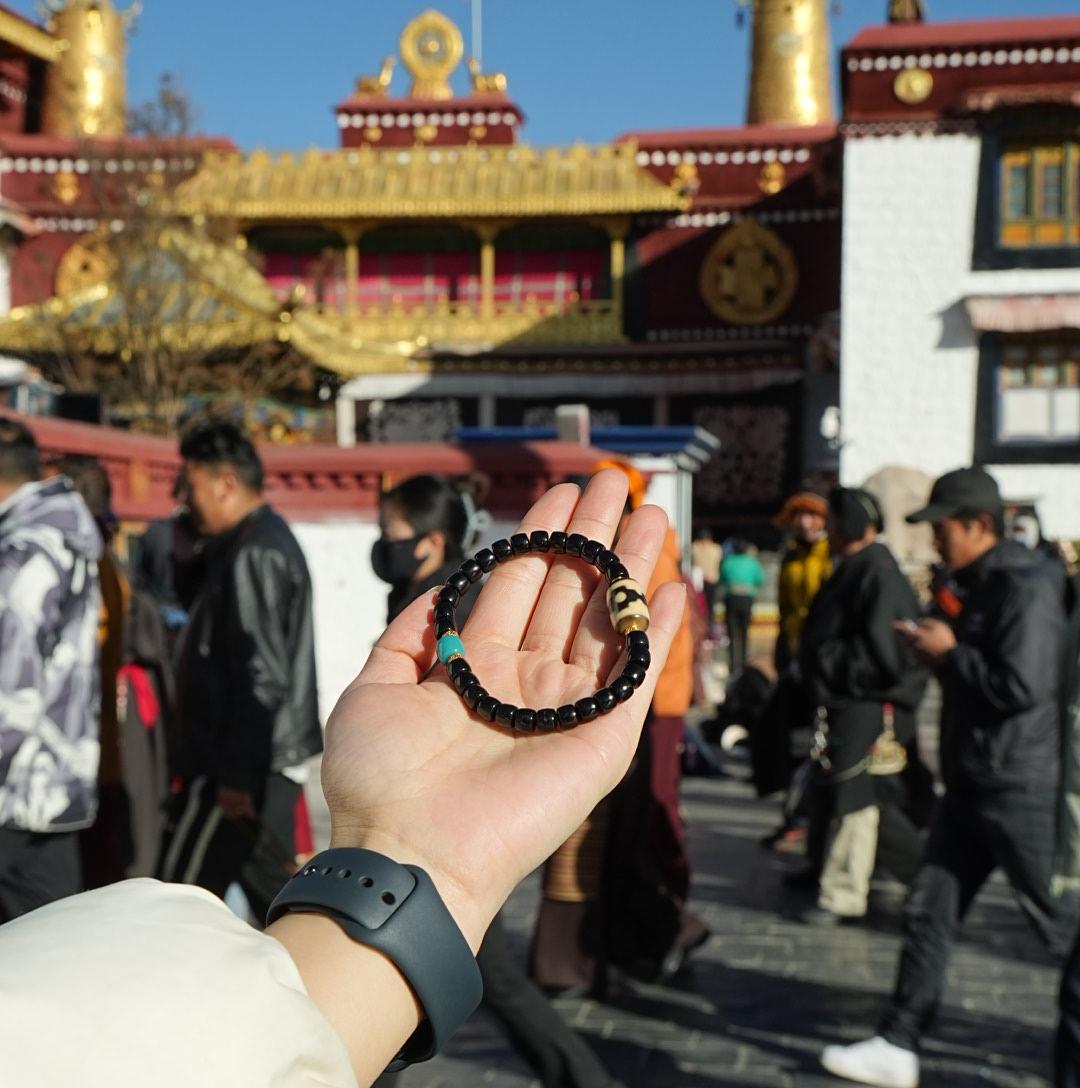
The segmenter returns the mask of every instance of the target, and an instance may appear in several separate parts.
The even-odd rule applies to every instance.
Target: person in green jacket
[[[720,587],[724,597],[726,622],[729,636],[729,653],[731,676],[745,668],[749,627],[752,615],[753,604],[764,581],[764,572],[753,546],[744,540],[738,539],[732,543],[730,553],[725,556],[720,566]]]

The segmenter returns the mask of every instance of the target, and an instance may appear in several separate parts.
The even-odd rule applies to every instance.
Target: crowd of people
[[[930,524],[940,561],[924,601],[883,539],[885,515],[874,494],[854,487],[795,494],[777,517],[788,537],[777,574],[778,635],[767,659],[751,643],[751,621],[767,577],[753,544],[698,534],[691,550],[705,587],[698,614],[658,587],[682,581],[679,543],[645,503],[646,481],[631,464],[601,463],[580,501],[555,488],[565,523],[602,499],[609,536],[641,560],[650,599],[669,601],[647,699],[633,713],[642,730],[612,781],[548,802],[567,826],[531,864],[543,863],[542,893],[527,962],[517,962],[486,890],[474,944],[488,1010],[546,1087],[607,1088],[617,1083],[547,1000],[554,993],[607,997],[620,977],[668,983],[711,934],[690,906],[691,873],[678,795],[695,666],[707,619],[723,611],[729,646],[727,704],[745,734],[757,793],[783,797],[780,825],[763,845],[800,860],[785,882],[815,894],[800,920],[814,926],[854,925],[867,915],[872,876],[882,869],[908,887],[896,984],[874,1036],[856,1044],[826,1047],[821,1061],[833,1074],[880,1088],[916,1088],[919,1046],[942,996],[950,946],[975,896],[993,871],[1002,869],[1037,934],[1065,963],[1056,1051],[1058,1086],[1080,1085],[1080,949],[1075,888],[1080,882],[1080,614],[1067,565],[1036,536],[1007,531],[998,485],[977,467],[945,474],[909,521]],[[253,444],[229,422],[203,422],[182,436],[174,515],[151,525],[123,563],[117,554],[107,472],[90,457],[68,457],[44,465],[30,430],[0,419],[0,923],[76,895],[55,917],[72,923],[79,892],[146,875],[224,896],[241,889],[254,931],[313,844],[304,799],[308,769],[327,737],[319,720],[311,577],[290,526],[263,500],[263,468]],[[472,554],[488,521],[476,482],[425,475],[404,480],[383,494],[371,568],[387,585],[388,648],[423,624],[422,606]],[[568,653],[595,589],[595,573],[561,566],[560,591],[575,600],[541,632],[543,610],[528,613],[515,653]],[[337,1029],[335,1002],[304,974],[325,941],[285,927],[277,931],[320,1009]],[[459,613],[467,640],[498,629],[515,610],[506,589]],[[921,751],[917,716],[931,677],[942,693],[938,753]],[[356,799],[353,783],[336,787],[333,742],[323,772],[336,831]],[[352,1052],[348,1029],[341,1029],[354,1075],[370,1080],[386,1061]],[[48,927],[20,923],[6,931],[48,939]],[[387,751],[405,765],[405,741],[393,738]],[[413,664],[411,683],[436,683]],[[540,593],[551,564],[539,563]],[[435,871],[455,867],[436,855]]]

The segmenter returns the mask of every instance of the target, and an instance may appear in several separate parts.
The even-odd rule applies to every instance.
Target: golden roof
[[[246,220],[315,219],[366,219],[620,215],[685,210],[687,197],[662,183],[635,163],[636,144],[628,143],[538,150],[527,146],[393,149],[377,150],[367,147],[329,151],[310,150],[298,158],[286,153],[274,158],[269,153],[207,152],[201,170],[178,187],[172,202],[177,214],[233,217]]]
[[[291,344],[302,354],[344,377],[406,369],[413,344],[371,344],[300,302],[282,302],[241,251],[174,227],[162,230],[157,251],[143,262],[137,261],[121,273],[113,270],[105,281],[38,303],[16,307],[0,318],[0,351],[33,355],[89,354],[99,356],[119,356],[154,349],[203,355],[218,351],[236,351],[273,341]]]
[[[51,63],[59,57],[62,47],[59,41],[46,31],[13,12],[0,9],[0,40],[11,44],[30,55]]]

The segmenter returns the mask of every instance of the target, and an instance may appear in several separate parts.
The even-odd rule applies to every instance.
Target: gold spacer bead
[[[647,631],[649,626],[650,619],[648,614],[627,616],[620,620],[617,626],[617,630],[620,635],[624,635],[636,631]]]

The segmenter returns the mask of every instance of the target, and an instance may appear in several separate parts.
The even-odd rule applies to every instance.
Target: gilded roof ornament
[[[356,92],[357,96],[378,97],[385,97],[390,85],[393,71],[396,61],[392,55],[384,58],[380,71],[375,75],[361,75],[357,81]]]
[[[454,96],[448,79],[458,66],[464,54],[464,43],[460,30],[447,16],[430,8],[412,20],[403,31],[399,43],[400,55],[405,66],[415,79],[410,93],[412,98],[429,99],[447,99]]]
[[[176,214],[256,220],[440,218],[505,218],[560,215],[615,215],[685,210],[689,197],[664,184],[636,163],[637,145],[629,141],[611,145],[576,145],[570,148],[485,147],[425,148],[377,150],[369,146],[331,151],[311,150],[301,156],[212,151],[205,153],[200,170],[179,185],[170,200]]]

